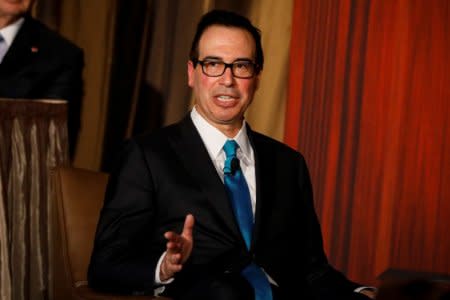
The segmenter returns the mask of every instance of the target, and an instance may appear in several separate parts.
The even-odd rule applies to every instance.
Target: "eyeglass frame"
[[[222,76],[225,72],[227,68],[230,68],[231,72],[233,76],[234,77],[242,79],[250,79],[254,77],[259,74],[260,70],[261,72],[259,65],[252,61],[248,59],[238,59],[234,61],[231,63],[227,63],[223,61],[218,59],[216,60],[208,58],[201,60],[200,60],[196,58],[195,59],[191,59],[194,65],[194,69],[197,65],[197,64],[201,65],[202,73],[207,76],[210,77],[218,77]],[[245,62],[249,63],[253,66],[254,70],[253,74],[252,75],[248,77],[236,76],[234,73],[233,66],[238,62]],[[207,74],[204,68],[204,64],[207,62],[214,62],[221,63],[225,66],[222,73],[218,75],[211,75]]]

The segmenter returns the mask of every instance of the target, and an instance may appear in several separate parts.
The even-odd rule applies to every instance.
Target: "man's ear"
[[[190,59],[187,63],[188,82],[188,84],[192,89],[194,85],[194,76],[195,68],[193,63]]]

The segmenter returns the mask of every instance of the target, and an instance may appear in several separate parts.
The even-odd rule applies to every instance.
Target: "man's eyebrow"
[[[222,58],[221,57],[213,56],[207,56],[202,59],[204,60],[218,60],[222,61]]]
[[[234,62],[239,62],[237,61],[242,62],[253,62],[253,60],[249,58],[238,58],[233,61]]]
[[[253,62],[253,60],[247,57],[242,57],[244,58],[237,58],[230,63],[239,62]],[[220,57],[214,56],[207,56],[202,59],[204,60],[215,60],[222,61],[224,60]]]

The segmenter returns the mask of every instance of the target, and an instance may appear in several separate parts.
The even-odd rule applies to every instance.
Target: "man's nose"
[[[234,82],[234,76],[233,76],[231,67],[228,67],[228,65],[225,69],[224,74],[222,74],[221,79],[221,83],[225,85],[225,86],[229,86],[233,84]]]

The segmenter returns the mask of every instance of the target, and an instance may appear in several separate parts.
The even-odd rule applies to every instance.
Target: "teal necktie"
[[[226,158],[224,166],[224,184],[231,202],[233,210],[239,226],[242,235],[246,244],[248,250],[250,250],[251,242],[251,236],[253,228],[253,216],[249,189],[244,176],[242,172],[238,158],[236,156],[236,151],[239,146],[234,140],[227,140],[223,148],[226,155]],[[270,284],[266,276],[259,266],[251,262],[241,273],[252,286],[254,290],[256,300],[269,300],[273,299]]]

